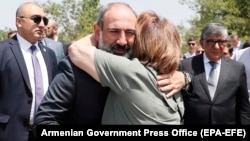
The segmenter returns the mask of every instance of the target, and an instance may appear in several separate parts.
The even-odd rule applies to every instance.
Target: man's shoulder
[[[51,44],[56,45],[61,45],[62,47],[62,43],[51,39],[46,37],[47,38],[44,38],[45,41]]]
[[[12,39],[5,39],[7,40],[0,41],[0,58],[5,58],[6,60],[6,55],[8,56],[9,54],[21,51],[19,48],[20,48],[18,43],[19,42]],[[10,51],[12,48],[13,50],[10,52]]]
[[[58,68],[66,71],[66,70],[70,72],[71,73],[76,74],[74,75],[79,75],[79,76],[76,76],[76,78],[80,76],[83,75],[88,74],[82,70],[75,65],[74,65],[69,56],[65,56],[58,64]],[[82,74],[80,75],[78,74]]]
[[[245,55],[250,57],[249,55],[250,53],[250,48],[246,48],[244,49],[238,50],[235,54],[234,56],[238,57],[242,56],[246,56]]]
[[[47,37],[45,37],[44,40],[48,42],[57,42]]]
[[[235,69],[239,69],[245,65],[240,62],[233,59],[227,58],[223,57],[225,58],[222,58],[222,63],[229,63],[231,67],[235,70]]]
[[[69,44],[70,42],[63,39],[58,39],[57,41],[62,43],[63,44]]]
[[[18,45],[18,41],[13,39],[8,39],[0,41],[0,45],[2,45],[0,47],[10,47],[7,45],[16,46]]]
[[[201,54],[199,55],[195,55],[195,56],[184,59],[182,62],[187,62],[185,63],[190,62],[191,62],[203,60],[203,55]]]

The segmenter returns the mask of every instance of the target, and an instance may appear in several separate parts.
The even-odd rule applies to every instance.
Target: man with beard
[[[181,125],[184,112],[184,106],[181,93],[177,93],[172,97],[166,98],[165,94],[161,92],[156,84],[156,78],[158,74],[164,74],[173,72],[177,70],[179,66],[179,57],[181,53],[181,38],[175,26],[168,20],[159,16],[154,11],[145,11],[138,16],[136,27],[136,35],[135,42],[132,53],[129,58],[118,56],[96,48],[90,44],[86,44],[80,40],[73,43],[69,48],[69,55],[73,63],[85,71],[101,84],[110,88],[110,89],[104,110],[102,120],[102,124],[122,125],[120,124],[133,125]]]
[[[103,87],[94,79],[88,74],[72,64],[71,60],[68,57],[59,63],[57,75],[51,84],[46,95],[43,100],[38,110],[35,121],[35,125],[68,125],[91,124],[100,124],[104,107],[109,89],[108,87]],[[111,3],[100,9],[99,14],[97,18],[97,22],[94,26],[95,40],[99,49],[106,49],[107,52],[122,56],[129,56],[130,48],[134,44],[135,34],[135,28],[137,17],[132,8],[128,4],[116,2],[117,3]],[[166,91],[170,90],[173,93],[181,89],[185,84],[184,78],[182,73],[176,72],[172,79],[174,79],[170,85],[166,86],[170,82],[168,78],[157,84],[161,84],[160,89]],[[165,78],[171,75],[165,75],[161,78]],[[115,43],[116,47],[110,47]]]

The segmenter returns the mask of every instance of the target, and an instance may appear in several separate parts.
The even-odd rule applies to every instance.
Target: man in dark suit
[[[244,44],[241,40],[240,42],[240,39],[238,35],[236,34],[232,34],[230,37],[230,44],[233,49],[233,54],[242,49]]]
[[[55,54],[57,59],[57,63],[58,63],[65,57],[63,45],[61,42],[58,42],[47,37],[46,36],[47,25],[44,30],[42,38],[40,40],[41,43],[46,46],[53,50]]]
[[[46,31],[46,37],[58,42],[62,43],[64,51],[64,53],[67,57],[68,53],[68,48],[70,45],[72,43],[59,38],[57,34],[58,34],[58,23],[53,19],[49,19],[48,26],[47,24]]]
[[[36,116],[35,123],[36,125],[43,124],[52,125],[50,124],[63,125],[68,124],[72,125],[89,124],[100,124],[104,107],[109,89],[101,86],[98,82],[85,72],[81,70],[74,65],[68,57],[62,61],[58,64],[58,70],[57,74],[55,78],[51,84],[48,91],[39,108]],[[97,35],[95,41],[103,40],[109,44],[116,43],[120,45],[120,48],[110,48],[109,52],[111,52],[118,55],[125,56],[128,54],[128,49],[124,48],[125,45],[130,46],[134,43],[134,30],[136,22],[136,15],[130,6],[124,3],[111,3],[101,9],[97,20],[97,24],[94,25],[95,32],[98,36]],[[126,18],[123,16],[115,20],[109,20],[108,16],[109,17],[113,17],[112,14],[122,15],[126,15]],[[183,86],[184,84],[184,78],[182,74],[180,79],[179,84]],[[111,10],[113,6],[118,6],[122,9],[118,11]],[[117,22],[116,26],[118,26],[116,29],[112,23]],[[120,34],[126,32],[126,36],[120,36]],[[164,86],[163,90],[169,91]],[[109,29],[107,26],[112,24]],[[100,44],[98,47],[102,47]],[[103,48],[109,48],[108,46]],[[166,83],[162,84],[160,85],[165,85]]]
[[[184,102],[185,108],[184,120],[184,124],[250,124],[250,107],[247,88],[246,78],[246,74],[244,65],[228,58],[223,57],[223,51],[226,46],[228,42],[227,40],[228,34],[227,30],[222,24],[218,23],[209,23],[202,31],[200,43],[204,50],[204,53],[189,59],[184,60],[181,64],[180,68],[184,71],[189,72],[193,76],[191,85],[187,91],[183,95]],[[210,81],[209,80],[211,76],[209,73],[213,69],[209,62],[212,61],[216,64],[214,71],[216,75],[213,75],[214,85],[215,92],[209,91],[209,87]]]
[[[59,63],[65,56],[63,46],[61,42],[58,42],[46,37],[45,37],[41,40],[43,43],[43,44],[53,50],[55,54],[57,59],[57,63]]]
[[[37,41],[41,38],[44,27],[47,23],[47,19],[43,10],[37,3],[27,2],[19,6],[16,13],[16,20],[17,32],[14,37],[1,42],[0,43],[0,61],[1,59],[0,68],[0,117],[0,141],[30,141],[34,140],[31,130],[34,121],[35,107],[35,101],[36,93],[35,95],[36,80],[34,79],[36,76],[34,72],[35,69],[32,62],[32,52],[35,52],[41,69],[42,80],[43,87],[41,95],[44,95],[55,74],[57,62],[56,61],[56,57],[53,51]],[[35,51],[30,48],[32,45]]]

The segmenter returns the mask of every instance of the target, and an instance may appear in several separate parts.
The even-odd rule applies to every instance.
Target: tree
[[[47,15],[51,18],[55,19],[58,23],[60,27],[59,30],[59,37],[65,40],[71,41],[73,40],[77,40],[77,39],[93,32],[92,28],[95,21],[96,21],[98,10],[100,7],[99,0],[64,0],[59,4],[48,0],[46,3],[42,4]]]
[[[249,14],[250,8],[250,4],[249,0],[180,0],[180,3],[188,5],[190,9],[196,11],[197,15],[193,18],[189,20],[189,24],[190,23],[192,27],[190,29],[186,34],[188,37],[191,33],[195,34],[195,36],[199,37],[202,29],[207,23],[212,22],[219,22],[224,24],[227,28],[229,32],[229,34],[234,33],[238,34],[242,39],[248,38],[250,31],[249,21],[250,13]]]
[[[7,36],[8,32],[9,32],[13,29],[6,27],[2,30],[1,28],[0,31],[0,41],[2,41],[8,38]]]

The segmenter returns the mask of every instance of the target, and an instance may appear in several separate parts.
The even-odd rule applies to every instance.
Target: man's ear
[[[55,33],[57,33],[58,32],[58,28],[57,27],[53,27],[54,34]]]
[[[16,25],[17,27],[21,27],[22,25],[22,21],[20,17],[17,17],[16,20]]]
[[[95,40],[98,42],[100,35],[100,30],[101,30],[99,26],[100,25],[94,24],[94,28]]]

